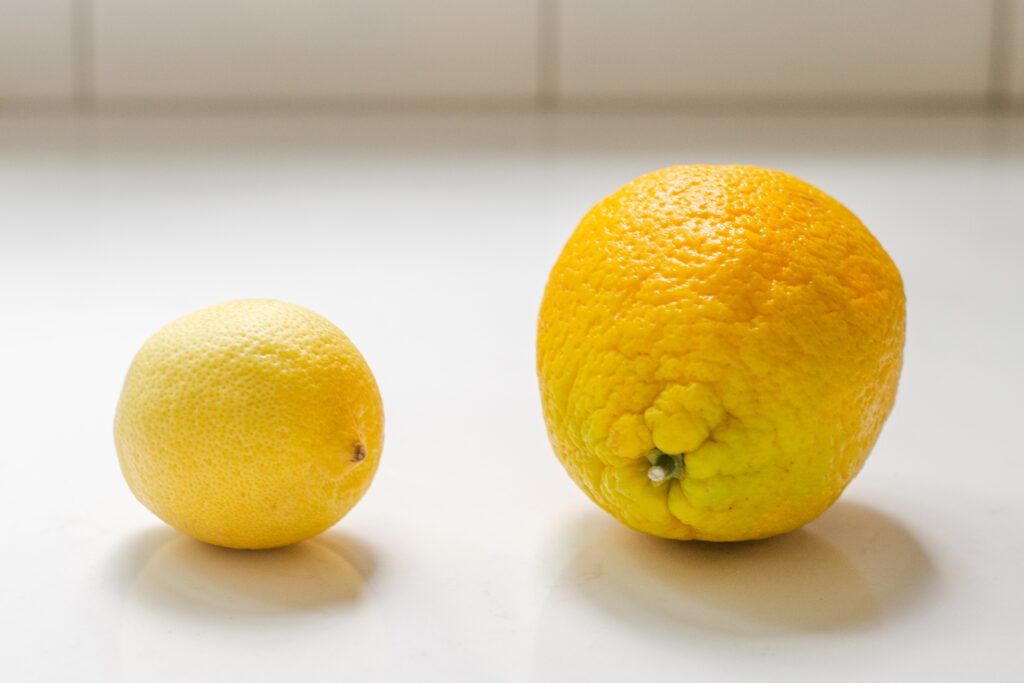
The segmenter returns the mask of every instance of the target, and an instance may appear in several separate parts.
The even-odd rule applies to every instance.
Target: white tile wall
[[[72,24],[72,0],[0,0],[0,99],[23,97],[71,98],[73,89]]]
[[[96,80],[98,96],[237,96],[313,95],[428,96],[531,95],[536,91],[537,1],[527,0],[94,0],[96,25]]]
[[[1011,16],[1012,28],[1009,33],[1008,50],[1010,91],[1011,97],[1018,101],[1024,101],[1024,0],[1013,0],[1011,8]]]
[[[561,50],[557,79],[565,96],[754,96],[767,99],[795,96],[964,96],[980,100],[988,87],[992,6],[988,0],[770,0],[561,0],[558,21]]]
[[[285,99],[306,97],[458,100],[497,97],[576,102],[602,99],[635,101],[721,99],[744,101],[829,99],[862,102],[933,97],[976,105],[1008,91],[1017,103],[1024,104],[1024,0],[456,0],[0,0],[0,103],[45,98],[95,100],[100,103],[146,97],[163,103],[183,98]],[[1004,62],[993,62],[993,36],[1002,35]],[[997,15],[1010,18],[1002,34],[992,26]]]

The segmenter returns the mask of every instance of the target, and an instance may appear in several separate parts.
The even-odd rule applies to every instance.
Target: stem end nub
[[[654,483],[659,484],[671,478],[681,478],[683,467],[683,454],[674,455],[664,453],[657,449],[654,449],[646,455],[652,466],[647,471],[648,478]]]

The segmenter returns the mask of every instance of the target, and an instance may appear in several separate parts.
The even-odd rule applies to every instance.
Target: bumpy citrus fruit
[[[899,272],[882,247],[855,216],[830,196],[783,172],[740,166],[681,166],[644,175],[600,202],[583,218],[552,270],[539,315],[538,368],[544,412],[553,449],[573,479],[603,508],[634,529],[669,538],[726,541],[766,537],[798,528],[828,508],[862,467],[892,407],[902,363],[906,304]]]
[[[383,443],[383,409],[377,385],[365,360],[349,339],[328,320],[305,308],[273,300],[240,300],[216,305],[179,318],[156,333],[141,348],[128,371],[115,416],[115,441],[123,474],[136,497],[159,517],[181,531],[206,542],[236,548],[265,548],[290,544],[314,536],[338,521],[364,494],[376,470]]]

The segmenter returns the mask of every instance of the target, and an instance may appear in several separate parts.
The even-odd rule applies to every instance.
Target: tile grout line
[[[91,111],[95,103],[95,57],[93,0],[72,0],[72,43],[73,107],[78,112]]]
[[[1000,112],[1006,110],[1010,104],[1010,50],[1011,46],[1010,33],[1012,29],[1013,9],[1010,0],[992,0],[992,21],[991,26],[989,76],[988,83],[988,98],[990,107],[993,111]]]
[[[538,7],[537,88],[537,102],[540,109],[546,111],[554,109],[557,104],[557,64],[559,0],[538,0]]]
[[[0,118],[9,113],[84,113],[104,115],[213,115],[306,115],[315,116],[396,114],[400,116],[419,115],[488,115],[498,113],[532,114],[538,111],[536,95],[504,97],[495,96],[426,98],[414,96],[389,97],[294,95],[248,96],[107,96],[101,99],[92,98],[84,111],[68,105],[68,101],[41,103],[30,100],[0,98]],[[757,97],[678,97],[662,98],[608,97],[574,98],[570,101],[555,102],[554,111],[574,115],[604,115],[703,116],[707,115],[822,116],[984,115],[995,113],[987,100],[972,98],[968,101],[959,95],[942,97],[882,97],[877,99],[849,98],[828,99],[804,98],[798,100]],[[1003,111],[1015,115],[1024,115],[1024,101],[1010,100]]]

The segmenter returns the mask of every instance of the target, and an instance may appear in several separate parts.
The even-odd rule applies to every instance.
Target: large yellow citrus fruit
[[[138,500],[170,525],[202,541],[234,548],[266,548],[290,544],[314,536],[337,522],[365,493],[377,468],[383,442],[383,410],[378,388],[367,364],[352,342],[328,320],[302,307],[277,301],[253,299],[221,303],[184,316],[161,329],[142,346],[128,372],[116,411],[115,441],[123,474]]]
[[[538,369],[544,412],[553,449],[571,476],[597,504],[632,528],[663,537],[722,541],[761,538],[789,531],[814,519],[830,506],[862,467],[892,407],[901,368],[905,326],[905,301],[900,273],[878,242],[852,213],[831,197],[785,172],[742,166],[679,166],[644,175],[601,201],[582,219],[551,272],[539,316]]]

